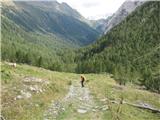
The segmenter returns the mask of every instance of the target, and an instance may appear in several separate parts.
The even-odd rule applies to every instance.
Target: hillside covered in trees
[[[73,72],[75,66],[73,62],[75,57],[74,49],[79,47],[79,46],[87,44],[93,40],[94,41],[98,35],[98,32],[93,29],[83,22],[79,20],[81,17],[79,13],[71,8],[65,4],[61,4],[55,1],[48,1],[44,2],[40,1],[39,2],[23,1],[24,2],[18,1],[7,1],[2,3],[1,25],[2,31],[2,39],[1,43],[2,47],[2,60],[13,62],[22,63],[28,63],[26,64],[42,67],[53,70],[62,71],[68,71]],[[79,33],[79,35],[74,33],[72,31]],[[89,39],[89,34],[90,34],[92,38]],[[60,8],[58,10],[56,6]],[[65,22],[65,25],[61,24]],[[75,31],[79,30],[83,32]],[[70,28],[67,27],[69,24]],[[85,36],[84,38],[82,34]],[[85,31],[85,35],[84,34]]]
[[[28,22],[24,22],[27,18],[28,14],[23,10],[22,15],[15,9],[10,10],[7,8],[3,8],[1,17],[2,25],[1,24],[2,30],[2,60],[7,61],[20,63],[24,63],[45,68],[56,71],[74,72],[81,73],[99,73],[104,72],[111,73],[115,79],[120,84],[125,84],[128,82],[130,82],[142,85],[149,89],[153,91],[160,92],[160,27],[160,2],[155,2],[147,2],[143,5],[139,7],[131,14],[124,20],[119,24],[110,30],[107,34],[103,36],[94,43],[86,47],[80,49],[76,49],[83,44],[75,43],[70,39],[63,37],[54,33],[55,31],[50,29],[47,33],[47,29],[44,24],[44,26],[40,26],[43,20],[38,24],[34,21],[36,24],[36,28],[30,24],[33,19]],[[82,26],[81,32],[85,29],[94,32],[84,24],[79,21],[78,26]],[[31,6],[36,8],[35,10],[37,13],[37,6]],[[71,19],[67,19],[71,22],[75,23]],[[20,23],[15,21],[18,20],[22,21]],[[83,45],[88,44],[87,40]],[[82,36],[83,33],[75,37]],[[79,29],[81,27],[73,27]],[[44,5],[41,10],[44,10]],[[61,28],[64,26],[57,26]],[[40,29],[40,27],[44,28],[46,29]],[[84,34],[88,36],[88,33]],[[96,36],[98,34],[96,31]],[[77,26],[77,23],[74,25]],[[31,30],[30,32],[29,27]]]
[[[6,17],[2,16],[2,43],[1,41],[2,49],[2,60],[3,60],[20,63],[28,63],[26,64],[42,67],[53,70],[64,71],[69,71],[73,68],[70,68],[70,63],[73,63],[74,57],[74,49],[76,48],[71,47],[72,45],[71,43],[63,41],[62,39],[56,36],[52,35],[37,34],[29,33],[25,31],[8,19]]]
[[[145,4],[138,8],[122,22],[114,28],[94,44],[81,50],[81,54],[77,60],[78,63],[77,72],[82,73],[96,73],[107,72],[113,74],[115,79],[121,84],[125,84],[127,82],[131,82],[143,85],[148,89],[155,91],[160,91],[160,2],[153,1],[151,2],[146,2]]]
[[[89,24],[89,21],[82,16],[74,9],[65,3],[59,3],[55,0],[51,1],[20,1],[6,0],[2,2],[1,27],[1,84],[1,112],[0,119],[5,120],[92,120],[159,120],[160,116],[160,1],[129,1],[129,4],[123,4],[117,12],[123,14],[114,14],[107,19],[96,20]],[[100,33],[104,33],[105,25],[108,26],[107,33],[99,38]],[[115,20],[112,25],[107,23],[111,20]],[[139,6],[139,2],[143,3]],[[131,8],[133,12],[131,13]],[[115,15],[118,17],[113,17]]]

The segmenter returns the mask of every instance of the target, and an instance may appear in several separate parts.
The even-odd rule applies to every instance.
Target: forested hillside
[[[20,6],[25,6],[26,9],[15,8],[11,7],[2,7],[2,16],[1,14],[2,22],[2,60],[20,63],[25,63],[36,66],[42,67],[53,70],[58,71],[62,71],[84,73],[96,73],[107,72],[113,74],[115,79],[121,84],[126,84],[127,82],[131,82],[139,84],[144,86],[148,89],[155,91],[160,91],[160,71],[159,73],[160,65],[160,2],[147,2],[143,5],[139,7],[131,14],[117,26],[111,29],[108,33],[91,45],[83,48],[77,51],[75,48],[79,47],[81,44],[74,41],[67,37],[62,37],[62,35],[56,34],[54,30],[50,28],[50,24],[43,23],[43,19],[36,19],[45,17],[46,13],[50,8],[46,8],[46,5],[42,6],[42,4],[34,4],[32,5],[25,2],[16,2]],[[64,13],[60,11],[59,17],[55,17],[55,22],[60,22],[57,18],[62,17],[61,14],[64,14],[61,22],[65,24],[58,23],[56,30],[61,31],[59,28],[66,28],[68,32],[64,33],[64,35],[85,37],[83,36],[88,35],[86,43],[82,40],[84,46],[86,44],[92,39],[88,36],[94,37],[92,35],[96,35],[98,34],[91,34],[82,30],[86,29],[86,24],[82,23],[78,19],[79,15],[72,19],[71,20],[72,16],[65,17],[68,12]],[[71,24],[76,22],[74,20],[78,21],[77,27]],[[28,9],[28,7],[33,9],[33,13],[27,11],[32,9]],[[34,12],[39,14],[34,18]],[[78,33],[79,29],[81,31],[79,35]],[[63,9],[59,9],[64,11],[64,4]],[[87,28],[88,31],[91,28]],[[77,12],[72,12],[75,14]],[[64,20],[69,20],[68,22]],[[32,20],[35,18],[35,21]],[[42,13],[40,12],[42,9]],[[43,13],[43,17],[41,16]]]
[[[0,116],[0,120],[90,120],[159,120],[160,116],[160,1],[151,1],[146,2],[142,5],[137,7],[138,2],[130,3],[121,9],[116,18],[112,16],[106,19],[91,21],[86,19],[75,10],[65,3],[59,3],[55,0],[49,1],[23,1],[4,0],[1,6],[1,45],[1,102],[1,107],[2,111]],[[100,38],[105,28],[111,19],[115,21],[106,29],[107,33]],[[94,5],[95,1],[91,4],[86,6]],[[129,10],[134,11],[130,14]]]
[[[93,73],[108,72],[113,74],[115,79],[121,84],[125,84],[127,82],[132,82],[137,83],[143,85],[148,89],[155,91],[160,91],[160,2],[153,1],[151,2],[146,2],[143,6],[139,7],[130,15],[123,21],[104,36],[94,44],[88,47],[81,50],[81,54],[77,61],[78,63],[77,71],[80,73]]]
[[[74,49],[87,44],[91,43],[96,40],[99,35],[99,33],[92,28],[83,21],[83,17],[75,10],[71,8],[71,7],[64,3],[61,4],[55,1],[44,1],[46,2],[41,1],[37,2],[25,1],[3,1],[2,4],[1,24],[2,32],[2,60],[20,63],[24,63],[36,66],[42,67],[53,70],[62,71],[68,71],[73,72],[75,67],[74,60],[75,56]]]
[[[25,31],[13,22],[6,17],[2,15],[2,39],[1,43],[2,47],[2,60],[3,60],[20,63],[25,63],[36,66],[42,67],[53,70],[62,71],[72,71],[71,69],[70,63],[73,63],[74,53],[74,49],[73,44],[66,41],[54,35],[48,34],[45,35],[40,33],[38,34],[33,33],[29,33]]]

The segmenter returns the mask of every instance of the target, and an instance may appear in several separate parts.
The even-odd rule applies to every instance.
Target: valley
[[[51,1],[15,1],[10,0],[1,2],[1,109],[2,107],[0,119],[5,120],[159,120],[160,118],[160,1],[125,1],[116,12],[106,18],[95,20],[89,20],[85,18],[75,9],[71,7],[66,3],[60,3],[55,0]],[[80,85],[81,75],[85,75],[84,89]]]

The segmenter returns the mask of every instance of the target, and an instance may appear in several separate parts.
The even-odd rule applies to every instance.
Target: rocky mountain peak
[[[113,16],[107,24],[106,27],[105,34],[109,31],[115,26],[117,25],[122,21],[132,12],[139,6],[140,6],[145,2],[143,1],[134,1],[128,0],[126,1],[122,4],[122,5]]]

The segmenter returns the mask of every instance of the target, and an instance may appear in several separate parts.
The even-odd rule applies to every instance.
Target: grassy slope
[[[69,81],[75,78],[76,75],[72,74],[53,72],[49,71],[41,68],[31,67],[27,65],[18,65],[16,69],[15,69],[10,66],[6,64],[2,64],[2,71],[1,69],[2,75],[2,104],[3,110],[2,108],[2,113],[5,117],[8,120],[14,120],[12,119],[21,120],[39,120],[43,118],[43,113],[45,109],[51,101],[52,100],[54,100],[58,99],[64,95],[67,91]],[[24,83],[23,80],[25,76],[32,76],[46,80],[50,81],[50,83],[48,86],[44,86],[46,90],[45,93],[42,93],[38,94],[32,93],[32,97],[28,99],[14,100],[14,99],[20,92],[23,88]],[[39,107],[36,107],[35,104],[38,104]]]
[[[160,95],[155,93],[152,93],[148,91],[137,89],[136,86],[130,85],[123,87],[119,86],[110,76],[111,75],[97,74],[90,74],[85,76],[89,79],[88,85],[93,94],[96,98],[100,105],[101,104],[100,99],[104,98],[108,98],[112,100],[117,100],[122,98],[123,97],[125,101],[132,102],[130,103],[135,103],[139,101],[153,105],[155,107],[160,108]],[[112,119],[114,120],[113,115],[116,116],[118,116],[120,120],[158,120],[160,116],[160,115],[151,113],[151,112],[139,109],[125,105],[120,105],[110,104],[113,110],[105,112],[104,117],[105,118]],[[116,112],[120,106],[120,113],[118,113]],[[111,111],[113,111],[112,115],[111,112]]]
[[[2,79],[2,115],[9,120],[14,120],[12,119],[21,120],[39,120],[43,119],[43,113],[51,102],[53,100],[59,99],[64,97],[68,90],[70,82],[73,80],[79,80],[79,74],[54,72],[40,68],[30,66],[26,65],[19,65],[15,68],[11,67],[6,63],[2,61],[2,67],[1,71]],[[103,98],[118,99],[123,96],[125,100],[132,102],[139,101],[145,102],[150,104],[156,107],[160,108],[160,95],[143,90],[139,90],[134,86],[128,86],[120,88],[110,76],[105,74],[87,74],[85,75],[88,80],[86,84],[90,89],[91,92],[96,100],[98,104],[102,104],[101,99]],[[143,110],[132,107],[125,105],[120,105],[121,112],[119,113],[116,112],[119,106],[119,105],[110,104],[112,108],[112,115],[110,110],[102,112],[104,113],[99,117],[104,119],[108,118],[108,120],[115,120],[111,115],[117,116],[122,120],[159,120],[160,115],[152,113],[146,110]],[[14,100],[14,97],[18,95],[23,88],[24,83],[23,80],[27,76],[39,78],[47,80],[51,83],[44,87],[46,91],[42,93],[37,94],[33,93],[31,98],[18,100]],[[79,116],[78,120],[84,117],[83,116]],[[86,118],[88,117],[86,114]],[[65,118],[65,116],[62,117]],[[76,110],[75,113],[76,115]]]

